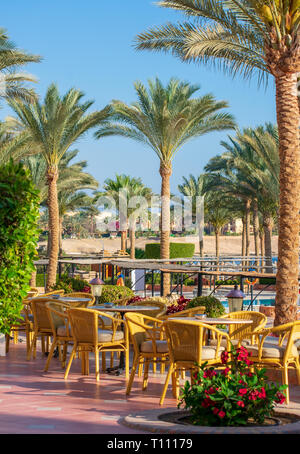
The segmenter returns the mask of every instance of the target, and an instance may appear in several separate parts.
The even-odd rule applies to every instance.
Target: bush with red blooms
[[[135,296],[133,297],[128,300],[127,299],[126,305],[133,304],[136,302],[141,301],[144,299],[145,299],[145,298],[137,296]]]
[[[272,416],[275,404],[281,404],[285,402],[285,395],[281,392],[288,386],[268,383],[265,374],[266,369],[257,369],[251,361],[251,357],[246,348],[242,347],[235,349],[232,345],[231,352],[222,351],[221,359],[224,369],[218,370],[212,367],[207,367],[207,363],[200,366],[194,376],[194,382],[191,386],[188,380],[182,390],[178,407],[182,406],[191,412],[192,421],[195,425],[218,426],[244,426],[250,423],[262,424],[266,418]]]
[[[168,315],[171,314],[184,310],[186,308],[187,304],[190,300],[191,299],[187,299],[183,296],[180,296],[178,300],[174,303],[173,303],[168,306],[166,314]]]

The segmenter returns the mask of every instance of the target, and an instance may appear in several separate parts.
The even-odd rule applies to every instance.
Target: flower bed
[[[221,358],[224,368],[221,372],[213,367],[207,367],[206,363],[200,367],[194,375],[194,381],[192,385],[187,381],[183,389],[178,406],[182,406],[190,412],[193,424],[211,426],[244,426],[250,422],[256,424],[263,424],[266,419],[272,417],[275,404],[281,404],[285,402],[285,395],[281,392],[288,386],[284,385],[279,386],[273,383],[268,383],[265,373],[266,369],[257,369],[249,358],[248,350],[242,346],[236,349],[232,348],[231,352],[223,352]],[[252,366],[254,371],[249,370]]]

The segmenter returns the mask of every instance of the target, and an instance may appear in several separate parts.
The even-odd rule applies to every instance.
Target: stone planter
[[[5,334],[0,333],[0,357],[2,356],[6,356],[6,338]]]
[[[260,305],[259,310],[259,311],[268,317],[275,317],[275,306],[264,306]]]

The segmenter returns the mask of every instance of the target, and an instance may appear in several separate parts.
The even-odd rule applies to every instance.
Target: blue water
[[[253,303],[253,305],[272,306],[276,305],[275,304],[275,299],[273,298],[269,298],[271,299],[255,299]],[[245,299],[243,302],[243,306],[244,306],[248,307],[251,302],[251,300],[249,299]],[[221,300],[222,304],[226,307],[228,307],[228,301],[226,300]]]

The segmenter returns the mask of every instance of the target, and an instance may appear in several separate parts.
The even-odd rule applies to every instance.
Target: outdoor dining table
[[[160,308],[153,306],[143,306],[125,305],[113,306],[109,307],[104,305],[97,305],[89,307],[95,310],[106,312],[104,311],[111,312],[119,312],[123,321],[125,313],[130,312],[152,311]],[[106,373],[114,373],[118,375],[120,374],[120,370],[125,370],[125,360],[124,353],[125,352],[121,351],[120,356],[119,365],[115,367],[106,369]]]
[[[40,296],[28,298],[27,299],[29,302],[34,300],[37,299],[42,300],[40,299],[50,300],[48,299],[56,300],[60,302],[64,302],[68,303],[75,302],[89,302],[90,300],[89,298],[75,297],[68,297],[61,295],[63,296],[48,295],[50,296]]]

